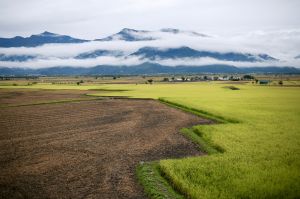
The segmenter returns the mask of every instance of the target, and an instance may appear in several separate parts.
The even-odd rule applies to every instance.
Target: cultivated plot
[[[103,100],[89,101],[10,107],[0,109],[0,127],[1,131],[0,138],[0,193],[7,198],[146,198],[135,176],[135,169],[139,162],[199,155],[202,154],[193,143],[182,136],[178,131],[183,127],[204,123],[211,123],[209,121],[164,105],[154,100],[105,99]]]

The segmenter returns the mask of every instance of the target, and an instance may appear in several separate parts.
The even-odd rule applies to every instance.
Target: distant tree
[[[259,80],[257,79],[255,79],[255,83],[257,84]]]
[[[163,78],[164,83],[165,82],[169,81],[169,78],[165,77],[166,78]]]
[[[153,79],[148,79],[147,82],[148,80],[149,84],[152,84],[153,83]]]
[[[255,78],[251,75],[245,75],[244,74],[243,79],[247,80],[251,80]]]
[[[181,77],[182,81],[185,81],[187,79],[183,76]]]
[[[277,83],[282,86],[283,84],[283,80],[282,82],[281,80]]]
[[[173,82],[175,79],[175,77],[170,78],[172,79]]]
[[[78,85],[79,85],[85,82],[82,80],[79,81],[75,83]]]
[[[117,77],[115,76],[113,76],[114,81]]]

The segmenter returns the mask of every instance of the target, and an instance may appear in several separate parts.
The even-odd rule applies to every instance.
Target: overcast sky
[[[129,65],[138,64],[143,61],[134,56],[129,59],[117,57],[99,57],[95,59],[79,60],[74,58],[77,54],[102,49],[124,51],[128,55],[145,46],[165,48],[185,46],[191,47],[197,50],[205,50],[221,52],[234,52],[258,54],[265,53],[279,60],[274,63],[265,62],[261,63],[233,63],[203,58],[204,59],[160,60],[162,64],[172,65],[227,64],[232,64],[238,66],[258,66],[271,65],[300,67],[300,60],[296,57],[300,55],[300,0],[0,0],[0,37],[28,36],[46,31],[62,34],[84,39],[91,39],[102,38],[120,31],[124,28],[131,28],[141,30],[151,30],[150,36],[158,34],[159,40],[130,42],[121,41],[103,42],[91,42],[79,44],[50,44],[32,48],[0,48],[0,54],[11,55],[36,55],[35,59],[23,62],[0,61],[0,66],[17,67],[47,67],[64,65],[73,66],[84,66],[88,67],[103,64],[125,64]],[[155,31],[163,28],[176,28],[184,30],[190,30],[209,35],[209,37],[194,37],[186,35],[171,35]]]
[[[71,35],[76,37],[89,39],[100,38],[116,32],[125,27],[138,29],[155,30],[168,27],[190,30],[194,30],[199,32],[219,34],[230,34],[238,32],[296,29],[300,28],[300,0],[0,0],[0,37],[12,37],[17,35],[26,36],[33,34],[42,32],[46,30],[52,32]]]

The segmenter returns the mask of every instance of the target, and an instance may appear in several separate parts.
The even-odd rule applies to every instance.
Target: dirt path
[[[107,199],[114,198],[145,198],[144,194],[134,175],[137,164],[141,161],[149,161],[167,158],[174,158],[197,155],[201,154],[195,145],[186,139],[178,132],[180,128],[210,122],[200,118],[169,107],[152,100],[116,100],[103,100],[29,106],[4,108],[0,109],[0,197],[5,198],[99,198]]]

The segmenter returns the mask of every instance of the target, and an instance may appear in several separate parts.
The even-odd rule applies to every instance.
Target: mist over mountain
[[[159,31],[164,32],[176,34],[187,34],[191,36],[207,37],[209,37],[208,35],[200,33],[193,31],[184,31],[179,29],[169,28],[164,28]]]
[[[4,48],[15,47],[33,47],[40,46],[45,44],[58,43],[79,43],[88,42],[92,40],[87,40],[75,38],[66,35],[62,35],[45,31],[45,32],[28,37],[24,37],[18,36],[11,38],[0,38],[0,47],[6,47]],[[162,29],[158,31],[135,30],[135,29],[124,28],[119,32],[104,38],[96,39],[93,41],[114,41],[118,40],[129,41],[148,41],[155,40],[159,39],[159,36],[155,35],[156,33],[177,34],[183,34],[191,36],[207,37],[207,35],[199,33],[192,31],[185,31],[177,29],[167,28]]]
[[[32,69],[35,73],[38,71],[47,71],[47,68],[65,73],[61,67],[66,67],[71,71],[81,74],[81,70],[90,74],[90,71],[95,71],[96,66],[100,72],[99,66],[106,66],[101,68],[104,73],[110,71],[116,71],[123,74],[130,74],[134,71],[138,71],[142,74],[149,72],[153,73],[190,72],[212,72],[216,71],[225,72],[229,71],[234,72],[240,72],[242,68],[255,68],[255,71],[266,72],[299,72],[293,68],[300,67],[299,50],[300,32],[299,30],[263,33],[250,33],[246,35],[224,36],[211,35],[194,31],[183,30],[171,28],[164,28],[156,31],[140,30],[125,28],[118,32],[109,36],[98,39],[90,40],[74,38],[70,36],[53,33],[47,31],[27,37],[0,38],[0,66],[3,71],[16,71],[27,71],[26,73]],[[239,69],[237,71],[230,68],[232,66]],[[72,71],[71,67],[78,68]],[[275,70],[276,66],[282,69]],[[145,68],[145,63],[147,63],[147,71]],[[141,67],[140,71],[136,67]]]
[[[0,54],[0,61],[8,61],[12,62],[19,61],[19,62],[31,60],[35,58],[36,58],[36,56],[30,55],[10,55]]]
[[[119,32],[110,36],[100,39],[95,39],[95,41],[112,41],[116,40],[133,41],[144,41],[155,40],[155,38],[150,36],[147,36],[148,33],[150,33],[150,31],[141,30],[137,30],[126,28],[124,28]]]
[[[157,48],[149,47],[144,47],[140,49],[136,52],[131,54],[131,56],[138,56],[143,59],[148,59],[152,60],[159,59],[167,59],[190,58],[200,58],[207,57],[217,59],[217,60],[234,61],[256,62],[269,61],[267,60],[275,61],[276,59],[266,54],[258,54],[256,55],[248,53],[237,53],[233,52],[223,53],[218,52],[202,51],[198,51],[188,47],[184,46],[185,47],[175,48],[164,49],[162,50]]]
[[[75,59],[88,59],[95,58],[103,56],[113,56],[118,57],[123,55],[123,52],[122,51],[118,51],[102,50],[97,50],[93,51],[84,53],[82,53],[76,56]]]

